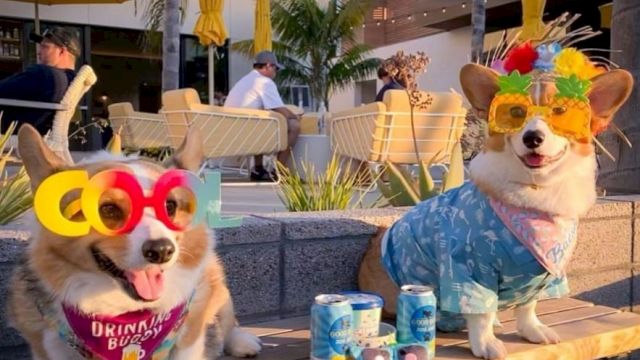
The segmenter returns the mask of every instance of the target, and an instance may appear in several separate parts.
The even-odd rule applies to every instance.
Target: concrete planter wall
[[[316,294],[355,289],[358,265],[370,238],[382,227],[388,226],[405,213],[405,208],[305,213],[277,213],[267,216],[247,216],[241,227],[217,230],[217,250],[226,267],[227,277],[241,323],[307,314],[313,298]],[[640,312],[640,283],[635,276],[640,262],[640,226],[636,225],[640,218],[640,197],[618,197],[601,200],[580,223],[578,246],[568,270],[572,296],[605,305]],[[17,225],[0,228],[0,359],[21,359],[26,353],[26,347],[17,333],[7,327],[4,308],[9,277],[16,260],[27,244],[28,232]]]

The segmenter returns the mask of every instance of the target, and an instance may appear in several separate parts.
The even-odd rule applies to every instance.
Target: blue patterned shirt
[[[563,296],[569,292],[565,275],[557,277],[548,272],[522,242],[515,237],[496,214],[490,205],[489,200],[473,183],[467,182],[462,186],[420,203],[402,217],[386,232],[382,244],[382,262],[392,280],[399,286],[407,284],[419,284],[433,286],[440,312],[438,326],[441,330],[452,331],[461,328],[464,324],[459,314],[488,313],[526,303],[534,299]],[[571,240],[576,241],[574,232]]]

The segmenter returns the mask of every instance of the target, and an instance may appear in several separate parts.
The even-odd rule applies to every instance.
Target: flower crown
[[[589,100],[587,96],[592,84],[592,79],[596,76],[619,66],[603,56],[589,56],[574,47],[574,44],[602,34],[588,26],[581,27],[571,31],[567,30],[580,17],[579,13],[571,16],[566,12],[559,17],[548,23],[542,31],[542,35],[536,39],[523,42],[519,42],[520,33],[509,39],[505,30],[500,41],[489,53],[484,64],[501,74],[498,78],[499,91],[496,97],[529,97],[528,89],[536,81],[546,81],[555,83],[557,90],[554,98],[560,101],[567,101],[571,104],[576,104],[587,111]],[[622,131],[612,123],[607,123],[627,144],[631,144]],[[594,143],[608,156],[615,161],[614,156],[593,136]],[[610,52],[606,49],[588,49],[592,51]]]
[[[573,47],[564,48],[557,42],[539,45],[535,48],[531,42],[525,42],[511,49],[504,59],[497,59],[491,64],[491,68],[502,74],[499,79],[502,92],[516,92],[520,93],[525,90],[534,78],[549,78],[554,80],[559,91],[558,96],[587,100],[586,96],[591,84],[590,79],[606,71],[604,67],[598,66],[594,63],[581,51]]]

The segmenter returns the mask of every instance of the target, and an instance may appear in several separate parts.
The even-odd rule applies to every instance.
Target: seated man
[[[282,67],[277,61],[275,56],[272,52],[264,51],[257,54],[254,61],[253,70],[238,81],[229,92],[224,105],[228,107],[271,110],[280,113],[287,119],[288,129],[288,144],[289,148],[278,153],[277,160],[286,165],[290,152],[290,148],[294,146],[300,131],[300,117],[291,112],[284,104],[280,96],[274,80],[276,75],[276,71]],[[255,181],[269,181],[276,180],[276,174],[267,172],[264,168],[262,161],[262,154],[255,156],[255,165],[250,174],[251,179]]]
[[[28,67],[24,72],[16,74],[0,82],[0,98],[6,98],[20,100],[57,103],[61,101],[69,85],[75,76],[75,67],[76,57],[80,55],[80,44],[73,30],[56,27],[46,31],[41,35],[31,34],[30,38],[35,42],[40,43],[37,54],[39,64]],[[51,110],[20,107],[0,107],[0,111],[3,111],[1,132],[4,133],[12,121],[18,121],[20,126],[23,122],[33,125],[43,136],[51,129],[55,110]]]
[[[384,85],[379,91],[376,97],[376,101],[383,101],[384,93],[388,90],[404,89],[404,87],[400,84],[382,67],[380,67],[377,73],[379,79],[383,81]]]

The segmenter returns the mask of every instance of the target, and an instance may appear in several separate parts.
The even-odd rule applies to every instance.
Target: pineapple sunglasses
[[[496,133],[511,134],[519,131],[524,128],[528,120],[535,116],[542,116],[553,133],[580,142],[588,142],[591,138],[591,110],[588,102],[564,97],[555,97],[549,106],[542,106],[534,105],[530,97],[523,97],[523,101],[504,102],[499,94],[493,100],[490,107],[488,122],[489,130]]]

